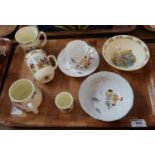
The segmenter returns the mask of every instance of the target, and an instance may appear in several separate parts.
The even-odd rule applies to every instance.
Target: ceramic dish
[[[144,25],[145,28],[150,31],[155,32],[155,25]]]
[[[4,36],[2,37],[9,35],[10,34],[16,29],[17,25],[0,25],[0,35],[1,37]]]
[[[113,37],[109,39],[104,43],[102,51],[103,56],[107,63],[112,66],[120,70],[128,71],[132,71],[137,70],[145,66],[149,60],[150,55],[149,50],[145,43],[139,39],[133,36],[125,35],[120,35]],[[134,57],[135,55],[136,61],[132,66],[128,67],[117,66],[112,62],[112,58],[114,54],[114,50],[115,51],[118,49],[124,50],[128,49],[132,50]]]
[[[81,84],[79,92],[79,97],[80,103],[85,112],[92,117],[99,120],[106,121],[115,121],[120,119],[124,117],[129,112],[133,105],[134,97],[132,89],[128,82],[122,77],[115,73],[102,71],[94,74],[90,76]]]
[[[63,49],[58,56],[57,60],[59,69],[65,74],[72,77],[83,77],[88,75],[92,73],[98,68],[100,59],[99,60],[99,55],[97,51],[96,52],[95,48],[92,47],[94,50],[92,57],[92,58],[88,67],[86,68],[76,68],[70,65],[70,63],[68,61],[67,54],[66,56],[66,51]]]
[[[0,38],[0,57],[3,56],[7,56],[7,53],[11,50],[11,46],[12,46],[11,40],[10,40],[7,38]]]

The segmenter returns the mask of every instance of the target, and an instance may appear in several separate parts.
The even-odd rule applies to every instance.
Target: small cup
[[[42,83],[46,83],[50,82],[54,77],[55,75],[55,70],[57,67],[57,61],[55,57],[56,56],[51,55],[47,56],[45,52],[46,51],[44,51],[40,49],[36,49],[38,50],[34,50],[30,52],[26,55],[25,60],[29,68],[33,74],[35,79],[40,82]],[[50,64],[50,59],[53,59],[55,62],[55,66],[52,66],[51,62]]]
[[[72,67],[77,68],[87,68],[90,63],[90,60],[93,58],[94,48],[90,46],[85,42],[81,40],[76,40],[69,42],[66,47],[65,49],[68,60],[68,61]]]
[[[16,32],[15,37],[16,41],[19,43],[23,50],[27,52],[27,53],[32,50],[39,48],[42,48],[44,45],[45,47],[45,45],[47,41],[47,37],[45,33],[46,32],[41,31],[39,32],[37,28],[33,26],[27,26],[22,28],[21,28]],[[43,42],[40,41],[40,37],[43,36],[44,38]]]
[[[67,92],[62,92],[58,94],[57,94],[55,99],[55,103],[57,107],[60,111],[64,113],[68,113],[68,112],[72,111],[74,105],[73,102],[73,98],[71,94]]]
[[[16,81],[10,86],[9,91],[9,96],[11,100],[12,104],[19,108],[28,112],[32,111],[33,113],[37,114],[39,112],[38,109],[38,108],[42,101],[42,94],[40,90],[32,83],[32,81],[25,79],[21,79]]]

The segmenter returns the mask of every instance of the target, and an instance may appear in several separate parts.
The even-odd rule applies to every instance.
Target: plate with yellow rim
[[[133,36],[127,35],[117,35],[119,36],[115,36],[107,40],[104,44],[102,50],[102,54],[107,63],[113,67],[119,69],[119,70],[128,71],[134,71],[140,69],[146,65],[149,60],[150,56],[150,53],[148,48],[146,44],[141,40]],[[120,49],[123,50],[124,50],[128,50],[128,48],[133,54],[135,58],[135,62],[131,65],[127,67],[115,65],[112,59],[116,50]]]

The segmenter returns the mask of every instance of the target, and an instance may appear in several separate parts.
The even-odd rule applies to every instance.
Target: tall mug
[[[21,109],[28,112],[39,113],[38,108],[40,105],[42,101],[42,94],[40,90],[32,83],[33,82],[27,79],[21,79],[16,81],[10,86],[9,92],[9,96],[11,100],[12,104]]]
[[[45,32],[41,31],[39,32],[37,28],[38,27],[30,26],[25,26],[27,27],[23,27],[18,30],[15,35],[15,38],[18,43],[19,43],[23,50],[27,53],[32,50],[39,48],[41,48],[46,45],[47,40],[47,36],[46,36]],[[45,37],[44,38],[44,39],[42,42],[40,39],[41,36]]]
[[[55,57],[56,56],[50,55],[47,56],[44,50],[40,49],[36,49],[38,50],[33,50],[27,54],[26,53],[25,60],[35,79],[36,80],[42,83],[47,83],[51,81],[54,77],[55,75],[55,71],[57,67],[57,61]],[[55,64],[56,65],[52,65],[50,61],[50,60],[54,60]]]

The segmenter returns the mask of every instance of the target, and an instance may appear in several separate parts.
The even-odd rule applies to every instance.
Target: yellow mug
[[[40,48],[41,48],[46,45],[47,40],[47,36],[46,36],[45,32],[41,31],[39,32],[37,28],[38,27],[30,26],[25,26],[27,27],[23,27],[18,30],[15,35],[15,38],[16,40],[20,45],[24,51],[28,52],[35,49]],[[44,39],[41,43],[40,37],[43,36],[44,38]]]

